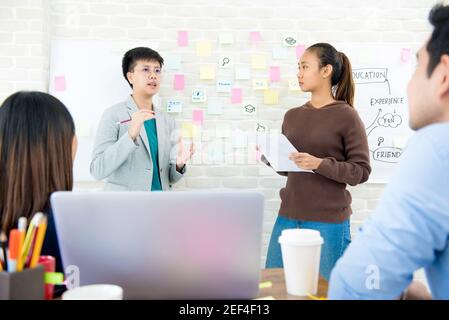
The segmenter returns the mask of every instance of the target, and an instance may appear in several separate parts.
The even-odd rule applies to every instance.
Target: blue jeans
[[[289,219],[281,216],[278,216],[274,225],[268,249],[266,263],[266,268],[283,268],[281,249],[278,239],[284,229],[298,228],[305,229],[311,229],[319,231],[324,241],[324,243],[321,249],[320,268],[320,274],[327,280],[329,280],[331,272],[337,261],[343,254],[345,250],[351,241],[350,230],[350,224],[349,219],[340,224],[319,222],[313,222]]]

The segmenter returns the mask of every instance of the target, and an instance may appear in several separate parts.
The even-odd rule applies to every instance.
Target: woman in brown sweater
[[[297,75],[300,87],[305,92],[311,92],[311,100],[302,106],[291,109],[285,115],[281,130],[299,152],[290,155],[290,159],[303,169],[313,170],[314,173],[306,172],[279,172],[288,177],[286,187],[280,190],[281,204],[279,214],[274,226],[268,250],[266,264],[267,268],[283,267],[280,247],[278,239],[283,229],[299,228],[319,230],[324,240],[321,255],[320,274],[328,280],[335,264],[350,242],[351,195],[346,189],[347,183],[353,186],[367,181],[371,171],[368,144],[364,125],[354,108],[354,86],[351,65],[346,55],[338,51],[328,43],[319,43],[307,48],[298,65],[299,71]]]

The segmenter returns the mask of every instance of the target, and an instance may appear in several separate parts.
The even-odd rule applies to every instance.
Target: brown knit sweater
[[[288,177],[286,187],[280,190],[281,204],[279,215],[289,218],[298,220],[340,223],[349,218],[351,214],[351,195],[346,189],[347,184],[354,186],[367,181],[371,171],[368,144],[364,125],[354,108],[342,101],[338,101],[317,109],[308,102],[304,106],[291,109],[285,115],[282,127],[282,132],[296,148],[300,152],[306,152],[316,157],[324,159],[315,173],[293,172],[280,172]]]

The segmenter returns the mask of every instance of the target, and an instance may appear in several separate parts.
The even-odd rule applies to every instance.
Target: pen
[[[27,258],[29,254],[30,248],[35,236],[35,228],[37,228],[41,218],[43,217],[43,213],[37,212],[33,217],[28,227],[27,233],[26,234],[22,251],[22,258],[21,262],[24,266],[27,261]]]
[[[9,243],[9,247],[8,268],[8,272],[16,272],[17,270],[17,261],[19,254],[19,248],[20,234],[18,230],[19,229],[13,229],[10,232]]]
[[[4,269],[7,270],[8,270],[7,252],[6,247],[7,238],[4,232],[2,231],[0,236],[1,248],[3,254],[4,260]]]
[[[27,223],[27,218],[25,217],[20,217],[18,221],[18,230],[20,235],[19,244],[19,255],[17,259],[17,271],[19,271],[19,272],[23,270],[23,263],[22,254],[24,242],[25,235]]]
[[[124,120],[116,122],[117,125],[126,123],[132,120],[133,119],[126,119],[128,120]]]
[[[41,251],[43,243],[45,236],[47,225],[47,221],[46,217],[43,217],[40,221],[37,231],[36,239],[32,253],[30,264],[30,268],[34,268],[37,265]]]

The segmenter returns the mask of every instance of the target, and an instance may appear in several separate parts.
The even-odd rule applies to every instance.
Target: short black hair
[[[429,41],[426,48],[428,52],[429,56],[429,62],[427,72],[429,77],[431,76],[434,70],[439,63],[442,55],[449,54],[449,6],[441,3],[434,6],[431,10],[429,14],[429,21],[434,28]]]
[[[150,48],[146,47],[136,47],[126,52],[122,60],[122,69],[123,75],[126,80],[132,88],[132,84],[128,81],[127,74],[133,70],[138,60],[151,61],[155,61],[159,62],[160,66],[163,67],[164,60],[158,52]]]

